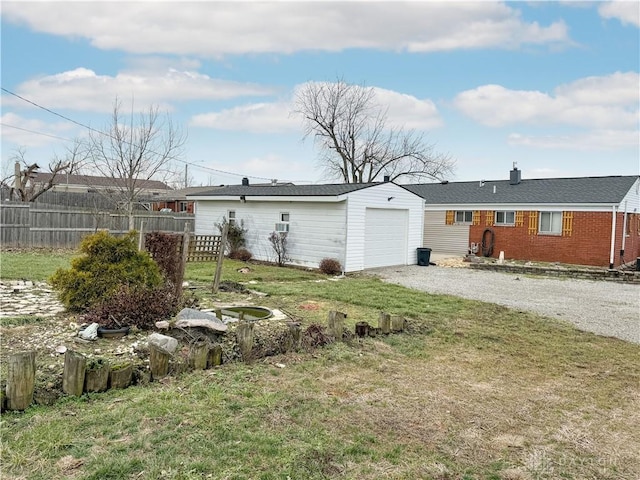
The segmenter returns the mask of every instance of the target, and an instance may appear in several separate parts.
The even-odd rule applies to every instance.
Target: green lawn
[[[311,351],[263,359],[250,364],[231,363],[215,369],[190,373],[140,387],[64,399],[51,407],[33,406],[23,413],[4,413],[0,419],[2,478],[145,479],[480,479],[640,479],[640,429],[640,346],[583,332],[563,323],[493,305],[419,292],[356,274],[336,282],[314,272],[250,264],[251,273],[239,273],[242,262],[225,261],[223,280],[251,282],[250,289],[270,294],[259,302],[283,310],[305,322],[325,322],[328,310],[345,311],[350,324],[363,319],[375,324],[380,310],[410,318],[408,333],[350,341]],[[213,264],[191,264],[186,277],[202,286],[211,281]],[[52,270],[35,264],[32,268],[45,279]],[[205,288],[197,289],[203,300],[214,300]],[[3,264],[18,263],[3,254]],[[20,261],[29,264],[28,253]]]

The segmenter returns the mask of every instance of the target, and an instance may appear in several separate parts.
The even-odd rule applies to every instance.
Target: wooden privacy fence
[[[99,230],[106,230],[115,235],[123,234],[129,231],[128,215],[118,212],[94,211],[55,205],[19,203],[2,203],[0,207],[0,240],[3,247],[21,247],[76,248],[85,235],[94,233]],[[145,231],[183,232],[185,227],[194,230],[194,216],[189,214],[148,212],[136,212],[134,216],[136,229],[141,229],[144,224]]]

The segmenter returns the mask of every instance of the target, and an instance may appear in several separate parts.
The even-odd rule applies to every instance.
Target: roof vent
[[[383,178],[384,182],[386,183],[390,181],[390,177],[389,175],[385,175]]]
[[[242,180],[242,186],[249,186],[249,179],[247,177],[243,177]]]
[[[515,164],[513,168],[510,172],[510,184],[512,185],[516,185],[520,183],[521,181],[521,171],[516,168]]]
[[[446,185],[450,182],[447,180],[442,180],[441,183],[442,185]]]
[[[277,186],[278,180],[276,179],[271,179],[271,185],[273,186]]]

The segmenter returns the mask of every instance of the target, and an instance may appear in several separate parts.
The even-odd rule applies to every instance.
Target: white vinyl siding
[[[423,248],[431,248],[433,253],[441,254],[464,255],[468,253],[469,245],[469,233],[470,229],[469,225],[462,224],[446,225],[446,212],[443,210],[439,211],[425,211]]]
[[[271,261],[275,259],[272,247],[267,238],[273,232],[282,212],[288,212],[290,216],[290,230],[288,234],[289,255],[293,264],[316,268],[324,257],[336,258],[342,262],[344,248],[345,210],[345,202],[331,203],[310,203],[302,202],[295,204],[287,202],[265,202],[253,201],[242,204],[230,201],[216,201],[198,200],[198,213],[195,220],[195,234],[218,234],[215,223],[219,223],[228,210],[233,209],[236,213],[236,221],[243,221],[246,229],[246,247],[257,260]]]

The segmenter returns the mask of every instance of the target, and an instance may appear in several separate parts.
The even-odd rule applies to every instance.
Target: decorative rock
[[[163,351],[168,354],[173,354],[178,346],[178,342],[176,338],[156,333],[152,333],[148,338],[148,342],[150,346],[152,345]]]
[[[217,318],[215,314],[210,313],[188,308],[185,308],[180,311],[176,317],[176,321],[175,326],[183,328],[188,327],[202,327],[221,332],[227,331],[227,325]]]
[[[78,334],[78,336],[84,340],[94,340],[98,337],[98,333],[97,333],[99,325],[98,323],[93,323],[83,330],[81,330]]]

